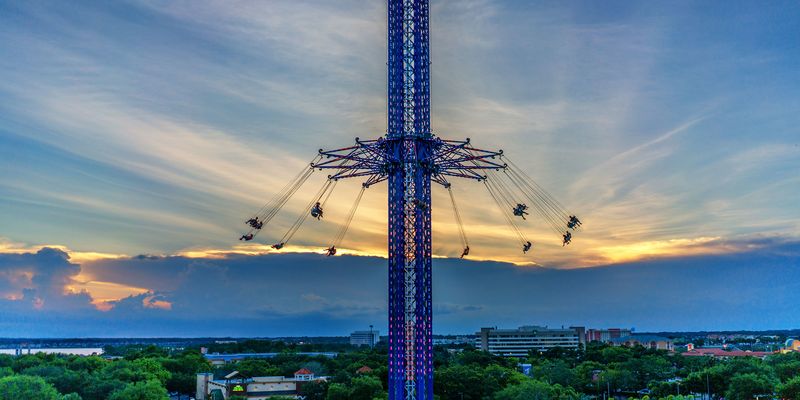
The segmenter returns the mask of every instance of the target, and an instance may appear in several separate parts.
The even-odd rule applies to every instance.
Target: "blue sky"
[[[244,247],[236,241],[244,217],[262,204],[322,148],[333,148],[385,133],[385,5],[381,2],[276,1],[266,3],[189,1],[49,2],[0,3],[0,250],[10,256],[35,253],[46,246],[70,253],[72,266],[48,289],[89,307],[74,318],[108,318],[125,311],[120,299],[137,305],[142,318],[178,318],[182,307],[199,306],[203,301],[138,278],[138,263],[111,276],[101,266],[152,253],[169,263],[187,259],[212,269],[232,268],[225,257],[253,257],[252,263],[271,257],[263,246],[280,237],[322,177],[301,192],[259,244]],[[800,60],[800,6],[795,2],[671,2],[667,3],[432,0],[432,126],[438,136],[471,139],[478,147],[500,148],[586,222],[584,230],[567,250],[536,220],[523,227],[538,244],[533,256],[522,256],[482,187],[467,181],[456,186],[472,247],[469,277],[506,268],[589,268],[617,264],[649,271],[630,279],[630,287],[648,287],[680,273],[674,259],[713,260],[719,275],[742,254],[769,257],[775,247],[795,242],[800,231]],[[385,186],[369,191],[344,246],[354,253],[380,256],[385,250]],[[53,301],[35,302],[38,271],[24,262],[7,261],[0,292],[9,307],[32,307],[46,314]],[[672,317],[643,323],[631,307],[601,311],[596,322],[662,329],[756,326],[756,314],[733,308],[742,318],[708,321],[710,327]],[[358,183],[337,187],[329,220],[299,231],[293,251],[318,251],[331,240],[354,195]],[[444,191],[434,191],[434,253],[452,258],[461,252]],[[479,325],[473,305],[489,314],[519,300],[508,299],[508,305],[450,300],[451,313],[436,328],[450,331]],[[311,291],[298,286],[294,295],[267,301],[253,293],[246,301],[279,310]],[[505,322],[559,324],[557,317],[534,309]],[[581,302],[559,311],[564,323],[578,323]],[[343,293],[321,297],[359,309]],[[571,286],[569,276],[554,272],[553,285]],[[771,287],[765,283],[761,292],[745,292],[754,299],[764,299]],[[193,334],[186,323],[174,322],[174,333]],[[788,253],[783,265],[797,266],[796,253]],[[652,306],[669,307],[669,298],[657,297]],[[309,256],[306,266],[316,268],[319,260]],[[486,288],[489,298],[504,289]],[[774,327],[795,325],[775,320]]]

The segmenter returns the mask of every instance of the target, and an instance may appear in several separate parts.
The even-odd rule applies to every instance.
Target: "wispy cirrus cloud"
[[[107,254],[205,254],[243,251],[235,240],[243,218],[272,196],[321,147],[332,148],[359,137],[379,136],[385,129],[385,6],[381,3],[275,1],[268,5],[247,3],[131,1],[122,3],[53,5],[11,4],[0,6],[0,51],[11,56],[0,59],[0,169],[0,202],[4,236],[32,244],[65,243],[69,248]],[[566,266],[585,266],[628,257],[651,257],[655,247],[681,253],[685,247],[672,245],[761,233],[798,234],[797,145],[797,53],[784,51],[785,38],[754,22],[771,16],[767,10],[747,7],[719,20],[716,5],[700,11],[686,5],[622,5],[597,11],[592,4],[529,4],[521,1],[436,1],[432,6],[433,127],[442,137],[471,137],[478,147],[501,148],[586,222],[585,229],[567,250],[535,220],[523,227],[537,243],[534,258],[522,255],[481,186],[466,183],[456,188],[476,258]],[[385,197],[380,186],[368,194],[344,246],[360,254],[379,254],[385,247]],[[353,196],[345,184],[335,196],[330,219],[300,232],[297,250],[311,250],[327,246]],[[461,254],[446,194],[434,191],[434,251],[439,257]],[[266,246],[289,227],[304,200],[297,200],[263,237]],[[752,35],[743,35],[739,27],[749,23]],[[316,181],[298,197],[309,198]]]

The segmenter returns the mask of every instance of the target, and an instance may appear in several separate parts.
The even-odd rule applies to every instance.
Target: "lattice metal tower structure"
[[[399,161],[388,173],[389,224],[388,242],[389,252],[389,391],[391,399],[433,399],[431,227],[431,166],[424,162],[431,158],[430,97],[429,0],[390,0],[388,8],[388,103],[387,156]]]
[[[429,0],[388,0],[388,128],[385,137],[367,141],[356,140],[355,146],[329,151],[320,151],[323,160],[311,165],[316,168],[338,170],[329,177],[334,180],[353,177],[367,177],[363,186],[367,187],[384,180],[388,181],[388,227],[389,291],[388,295],[389,329],[389,398],[395,400],[433,400],[431,209],[431,181],[450,188],[447,177],[461,177],[481,180],[486,178],[478,170],[506,168],[504,163],[492,161],[503,153],[472,148],[469,141],[442,140],[431,133],[430,111]]]

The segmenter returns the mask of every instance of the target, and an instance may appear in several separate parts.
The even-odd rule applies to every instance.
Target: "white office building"
[[[380,338],[379,331],[375,330],[370,330],[368,331],[356,331],[350,334],[350,344],[354,346],[365,346],[374,347],[378,343]]]
[[[556,347],[571,349],[577,349],[583,341],[581,337],[583,332],[583,328],[575,327],[555,329],[539,326],[523,326],[516,329],[483,328],[477,334],[477,344],[479,348],[496,355],[511,357],[526,357],[531,350],[543,352]]]

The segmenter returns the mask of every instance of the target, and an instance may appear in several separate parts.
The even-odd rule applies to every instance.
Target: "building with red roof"
[[[728,350],[721,348],[691,348],[691,350],[681,353],[684,356],[707,356],[721,359],[733,357],[750,357],[763,358],[776,353],[770,352],[734,350]]]
[[[295,372],[294,374],[295,380],[300,381],[309,381],[314,380],[314,373],[311,371],[305,368],[301,368],[301,369]]]
[[[363,366],[357,370],[356,373],[358,374],[362,374],[369,373],[373,371],[373,369],[367,366]]]

